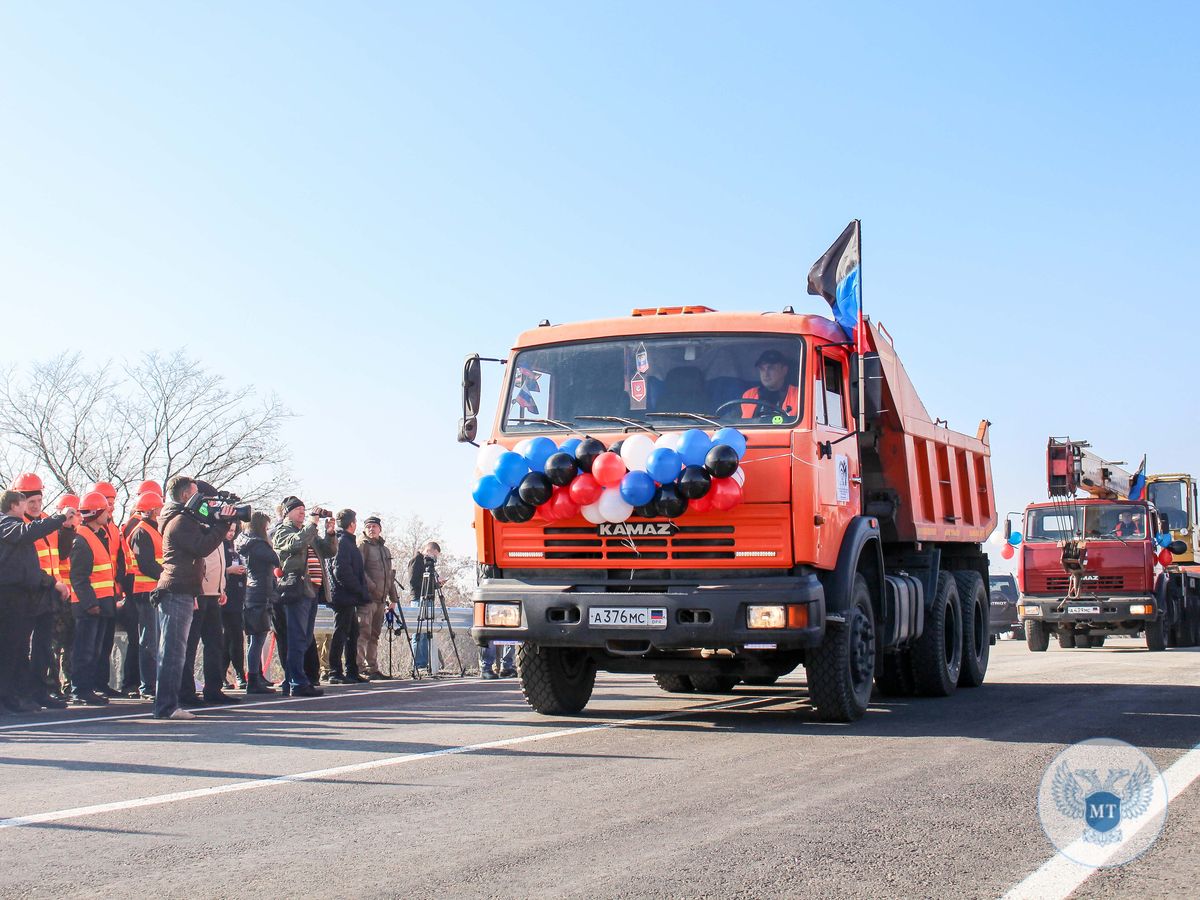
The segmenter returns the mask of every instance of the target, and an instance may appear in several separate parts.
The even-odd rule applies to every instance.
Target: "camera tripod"
[[[436,677],[437,673],[432,670],[432,657],[428,649],[433,644],[433,630],[437,611],[434,603],[440,605],[441,617],[446,626],[459,670],[459,677],[465,677],[465,671],[457,645],[455,633],[449,616],[447,604],[436,574],[434,559],[426,557],[418,602],[418,614],[415,632],[415,640],[419,643],[424,641],[426,646],[425,667],[431,677]],[[414,677],[420,677],[421,667],[416,659],[414,650]]]
[[[402,606],[398,601],[395,605],[395,613],[389,608],[385,614],[385,623],[388,630],[388,675],[395,677],[394,660],[394,642],[397,635],[403,634],[409,653],[411,664],[409,672],[410,678],[419,678],[412,638],[412,634],[408,627]],[[393,580],[399,595],[400,587],[398,577],[394,575]]]

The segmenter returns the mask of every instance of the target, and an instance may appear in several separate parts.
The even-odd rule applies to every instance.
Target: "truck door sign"
[[[838,504],[847,504],[850,500],[850,470],[849,459],[847,455],[835,455],[836,475],[836,500]]]

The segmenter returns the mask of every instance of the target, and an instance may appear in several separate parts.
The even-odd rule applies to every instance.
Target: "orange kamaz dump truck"
[[[642,507],[621,524],[575,516],[518,520],[477,508],[475,521],[481,577],[474,599],[474,641],[519,641],[518,670],[525,698],[536,711],[548,714],[578,713],[590,699],[597,671],[651,674],[666,692],[726,692],[740,682],[764,686],[804,665],[809,698],[822,719],[849,722],[864,715],[875,686],[885,695],[944,696],[983,683],[989,655],[988,559],[981,546],[996,524],[986,419],[974,435],[960,434],[928,414],[883,327],[864,319],[860,354],[832,319],[791,312],[721,313],[702,307],[636,310],[630,317],[538,327],[521,334],[505,364],[506,380],[490,443],[511,449],[530,438],[595,439],[607,448],[640,434],[659,442],[671,432],[736,428],[744,438],[740,503],[731,509]],[[465,364],[461,440],[474,442],[479,411],[480,356]]]

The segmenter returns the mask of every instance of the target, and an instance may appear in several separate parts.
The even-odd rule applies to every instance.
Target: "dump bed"
[[[879,353],[882,388],[877,467],[864,465],[864,486],[867,490],[868,511],[878,512],[890,539],[906,542],[925,541],[977,543],[987,539],[997,520],[991,475],[987,420],[982,420],[975,436],[959,433],[932,419],[909,378],[885,329],[867,320],[867,349]]]

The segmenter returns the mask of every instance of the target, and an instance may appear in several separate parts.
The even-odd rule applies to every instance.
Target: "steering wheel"
[[[785,420],[789,418],[789,414],[781,407],[774,403],[758,399],[748,398],[741,398],[720,404],[715,411],[714,415],[719,416],[728,408],[744,404],[751,404],[769,411],[772,411]]]

